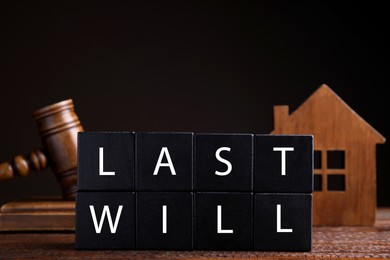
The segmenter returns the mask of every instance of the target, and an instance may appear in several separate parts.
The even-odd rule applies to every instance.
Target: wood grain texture
[[[5,204],[0,208],[0,231],[75,231],[75,201],[63,201],[59,199],[36,198],[27,200],[12,202]]]
[[[274,106],[274,130],[271,134],[314,134],[314,149],[322,152],[322,169],[314,169],[314,173],[322,175],[322,191],[313,192],[313,225],[337,226],[342,225],[373,225],[375,220],[376,198],[376,145],[385,143],[385,138],[366,122],[326,85],[323,85],[296,110],[290,114],[288,106]],[[340,150],[345,151],[345,169],[328,169],[326,165],[327,159],[327,151]],[[327,175],[340,174],[345,174],[345,191],[329,191],[327,187]]]
[[[379,209],[375,226],[371,227],[315,227],[313,230],[313,247],[312,252],[302,253],[276,252],[260,252],[256,251],[250,252],[202,251],[127,251],[123,250],[115,251],[77,251],[74,249],[75,235],[72,233],[64,233],[60,234],[56,233],[0,233],[0,259],[24,259],[28,258],[51,259],[55,258],[66,259],[82,258],[85,259],[217,259],[221,258],[226,259],[314,259],[322,258],[355,259],[365,258],[376,259],[390,258],[390,208],[385,209]]]
[[[33,117],[37,125],[42,144],[49,158],[50,166],[54,173],[58,182],[61,186],[63,199],[74,200],[77,187],[77,136],[78,132],[83,132],[83,127],[80,122],[78,117],[74,110],[73,100],[69,99],[48,106],[35,111]]]
[[[78,132],[82,132],[83,128],[74,110],[73,101],[69,99],[45,107],[35,111],[33,117],[37,125],[44,150],[39,149],[32,152],[26,157],[19,155],[14,158],[12,162],[5,162],[0,164],[0,181],[10,179],[18,175],[23,177],[28,176],[31,170],[36,171],[41,171],[47,168],[49,162],[52,170],[55,175],[62,190],[63,198],[67,200],[74,200],[76,191],[77,177],[77,136]]]

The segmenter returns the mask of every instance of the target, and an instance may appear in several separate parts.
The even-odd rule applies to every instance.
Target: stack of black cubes
[[[313,143],[313,137],[308,135],[201,134],[175,132],[171,133],[147,132],[86,132],[78,134],[78,189],[76,201],[76,249],[125,249],[148,250],[256,250],[279,251],[310,251],[312,240]]]

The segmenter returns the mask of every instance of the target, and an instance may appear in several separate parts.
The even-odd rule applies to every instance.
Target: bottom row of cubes
[[[158,250],[255,250],[280,251],[310,251],[312,239],[312,194],[245,193],[185,192],[78,192],[76,202],[76,249],[125,249]]]

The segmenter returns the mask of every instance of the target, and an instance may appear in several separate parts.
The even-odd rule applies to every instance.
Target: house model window
[[[334,191],[345,191],[345,155],[345,151],[341,150],[333,150],[325,151],[316,150],[314,153],[314,191],[321,191],[326,190],[331,192]],[[324,186],[324,178],[326,178],[326,183]]]
[[[314,138],[314,164],[313,224],[318,225],[333,226],[354,225],[361,226],[374,225],[376,210],[376,145],[385,143],[386,139],[351,108],[331,89],[326,85],[322,85],[296,109],[290,114],[289,106],[283,105],[274,106],[274,129],[271,134],[312,134]],[[362,201],[364,201],[364,210],[362,210]]]

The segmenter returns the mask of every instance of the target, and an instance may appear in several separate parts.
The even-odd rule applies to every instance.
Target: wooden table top
[[[216,251],[133,251],[129,250],[107,251],[77,251],[74,249],[75,233],[0,233],[0,259],[25,258],[37,258],[41,259],[54,258],[80,258],[93,259],[97,258],[120,259],[132,259],[136,258],[151,259],[192,259],[221,258],[228,259],[239,258],[243,259],[256,258],[299,259],[306,258],[310,259],[325,258],[340,258],[344,259],[357,258],[373,258],[377,259],[390,258],[390,208],[380,208],[377,213],[377,220],[374,227],[313,227],[313,247],[312,252],[304,253],[276,252],[264,252],[250,251],[238,252]]]

